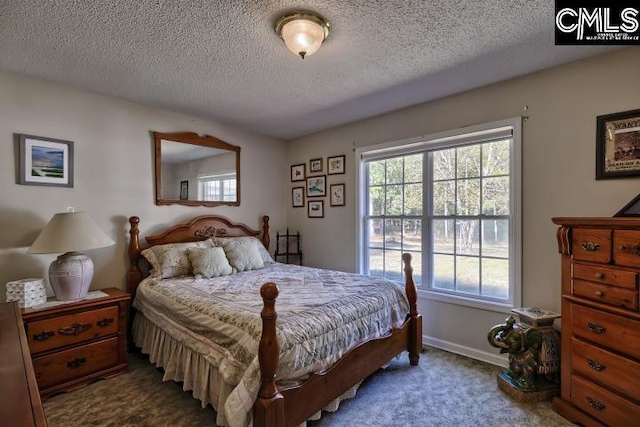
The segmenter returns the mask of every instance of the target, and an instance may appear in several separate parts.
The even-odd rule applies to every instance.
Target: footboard
[[[409,351],[410,365],[417,365],[422,345],[422,317],[417,311],[417,291],[413,280],[410,254],[402,254],[405,267],[405,289],[410,308],[409,314],[401,327],[391,331],[387,336],[367,341],[352,349],[326,371],[313,375],[301,385],[280,390],[276,386],[276,373],[278,365],[279,349],[276,334],[276,325],[277,313],[275,309],[275,302],[278,295],[278,289],[275,283],[267,283],[261,287],[261,295],[264,303],[262,312],[263,326],[259,349],[259,358],[262,382],[258,397],[254,405],[253,422],[254,427],[296,427],[362,380],[374,372],[403,351]]]

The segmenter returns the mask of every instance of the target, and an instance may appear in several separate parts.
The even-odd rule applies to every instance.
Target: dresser
[[[0,304],[0,378],[0,424],[15,427],[46,427],[46,421],[34,374],[26,337],[24,330],[19,307],[17,302]]]
[[[130,298],[129,294],[114,288],[101,290],[106,296],[40,309],[28,308],[23,310],[22,315],[33,366],[41,397],[45,399],[57,393],[74,390],[96,380],[110,377],[128,371],[125,353],[127,315]]]
[[[562,257],[562,306],[561,395],[553,400],[553,409],[572,422],[587,426],[640,426],[640,320],[638,283],[640,272],[640,218],[619,217],[615,218],[553,218],[553,222],[560,226],[557,233],[559,251]]]

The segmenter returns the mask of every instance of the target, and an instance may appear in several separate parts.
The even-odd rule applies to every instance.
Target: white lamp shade
[[[35,254],[56,253],[62,253],[92,249],[114,245],[116,243],[100,229],[94,221],[84,212],[56,213],[28,250],[27,252]]]
[[[308,20],[299,19],[289,22],[284,25],[282,29],[282,37],[289,50],[295,54],[305,57],[313,54],[318,50],[325,38],[325,33],[323,27],[316,23]]]

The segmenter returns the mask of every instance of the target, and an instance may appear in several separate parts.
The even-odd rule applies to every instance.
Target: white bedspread
[[[263,304],[259,291],[264,282],[275,282],[281,292],[276,302],[277,319],[277,333],[280,346],[280,358],[277,376],[279,383],[299,378],[327,367],[333,363],[352,347],[366,340],[388,334],[392,327],[399,327],[404,321],[408,312],[408,304],[402,284],[361,275],[276,263],[268,265],[263,269],[210,279],[177,278],[157,280],[147,278],[140,285],[133,305],[149,320],[169,334],[173,338],[204,358],[216,367],[226,383],[235,386],[224,403],[224,418],[231,427],[247,425],[250,421],[251,410],[260,386],[260,375],[257,354],[262,325],[260,315]]]

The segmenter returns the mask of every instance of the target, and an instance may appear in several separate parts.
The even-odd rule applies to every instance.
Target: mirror
[[[192,206],[240,205],[240,148],[208,135],[200,136],[195,133],[163,133],[153,132],[155,143],[155,170],[156,204],[163,205],[178,204]]]

